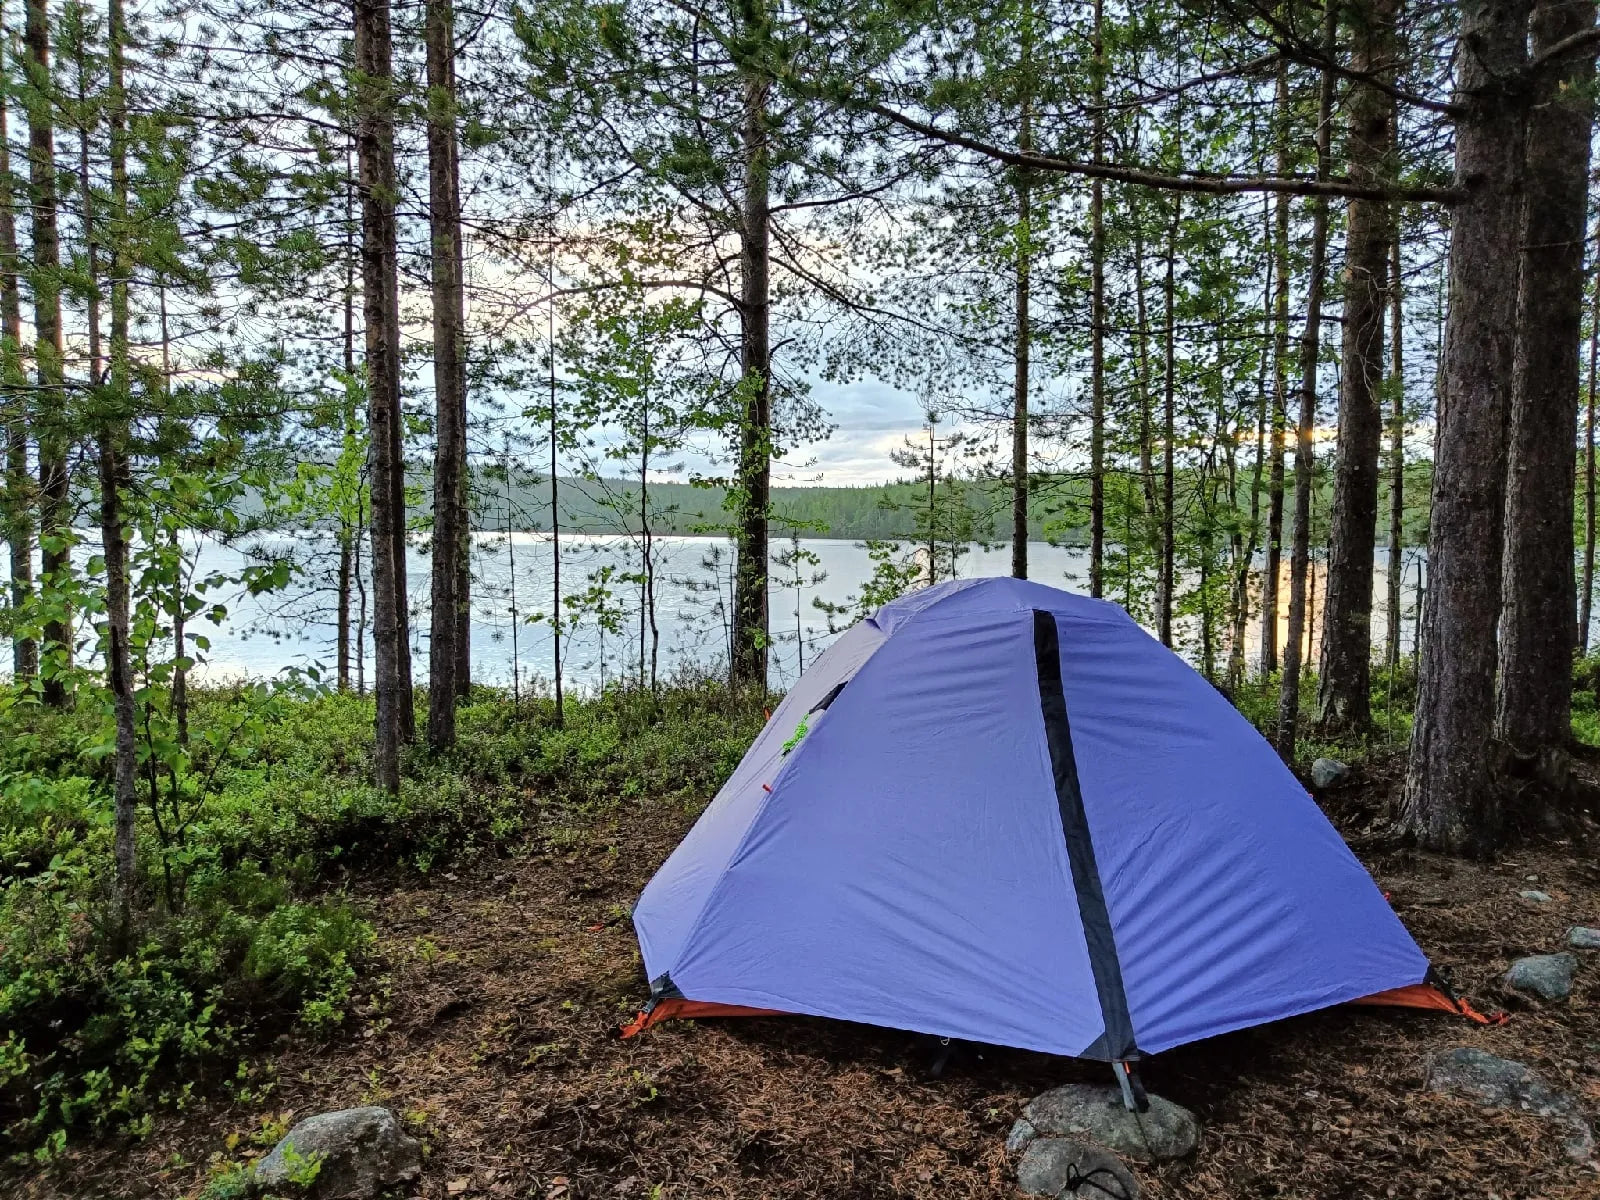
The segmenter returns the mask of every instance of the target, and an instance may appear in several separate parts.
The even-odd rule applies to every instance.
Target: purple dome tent
[[[627,1034],[670,1016],[768,1012],[813,1015],[1119,1063],[1206,1037],[1362,998],[1468,1012],[1433,986],[1429,964],[1366,871],[1268,744],[1219,692],[1115,605],[1026,581],[995,578],[950,581],[892,602],[842,635],[792,689],[732,776],[643,892],[633,917],[651,988],[650,1005]]]

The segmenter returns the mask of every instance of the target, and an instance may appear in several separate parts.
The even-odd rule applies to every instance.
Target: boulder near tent
[[[1026,581],[989,577],[948,582],[896,600],[842,634],[789,692],[734,773],[643,892],[632,914],[652,994],[627,1036],[673,1015],[808,1014],[1078,1057],[1125,1063],[1184,1043],[1346,1002],[1391,1003],[1472,1013],[1438,987],[1428,962],[1368,874],[1278,756],[1222,694],[1115,605]]]

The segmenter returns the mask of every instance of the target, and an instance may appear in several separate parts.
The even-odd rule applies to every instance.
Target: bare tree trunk
[[[135,883],[135,824],[137,808],[136,716],[130,657],[130,586],[127,531],[121,509],[121,495],[128,477],[127,450],[132,380],[129,340],[129,279],[133,271],[126,249],[130,241],[128,194],[126,101],[124,81],[124,22],[122,0],[108,0],[108,68],[107,115],[110,139],[111,219],[113,256],[111,268],[110,385],[98,400],[105,408],[100,441],[101,533],[106,575],[106,653],[108,684],[112,695],[115,729],[114,776],[114,839],[117,896],[125,919],[131,907]],[[92,246],[94,239],[85,207],[86,239]],[[91,277],[91,287],[98,287],[99,279]]]
[[[1330,544],[1319,685],[1318,724],[1321,733],[1366,736],[1370,731],[1371,616],[1383,417],[1381,402],[1385,366],[1383,348],[1393,215],[1387,202],[1353,199],[1348,204],[1341,384],[1333,502],[1329,520]],[[1354,85],[1348,121],[1348,173],[1353,182],[1376,185],[1393,176],[1395,101],[1377,85],[1392,79],[1399,0],[1365,0],[1351,16],[1354,40],[1352,71],[1373,75],[1375,82]]]
[[[1091,181],[1090,215],[1091,219],[1091,433],[1090,437],[1091,521],[1089,584],[1091,597],[1102,597],[1105,520],[1105,261],[1105,239],[1103,181],[1097,178]],[[1105,157],[1105,72],[1103,26],[1103,0],[1094,0],[1093,21],[1093,77],[1094,109],[1092,118],[1093,156],[1098,165]]]
[[[1396,235],[1391,244],[1391,275],[1389,299],[1390,327],[1390,443],[1389,450],[1390,498],[1386,582],[1386,665],[1392,673],[1399,661],[1401,639],[1405,480],[1405,404],[1403,338],[1403,296],[1400,244],[1397,222]]]
[[[1508,264],[1519,261],[1526,116],[1523,105],[1498,85],[1526,68],[1529,0],[1475,0],[1461,5],[1460,43],[1475,50],[1457,59],[1458,102],[1464,107],[1456,132],[1456,179],[1472,186],[1453,212],[1450,253],[1450,293],[1441,407],[1436,430],[1428,560],[1428,600],[1423,617],[1417,705],[1400,819],[1401,827],[1429,849],[1489,853],[1502,839],[1502,817],[1488,762],[1495,707],[1496,628],[1500,600],[1507,427],[1513,376],[1513,337],[1517,316],[1516,288]]]
[[[1169,647],[1173,645],[1172,625],[1175,587],[1175,504],[1176,372],[1175,350],[1176,328],[1175,310],[1176,296],[1175,266],[1182,207],[1182,195],[1170,197],[1171,210],[1166,249],[1165,276],[1163,285],[1165,358],[1164,368],[1162,490],[1160,564],[1158,584],[1158,628],[1161,642]]]
[[[339,514],[339,549],[336,635],[337,685],[340,691],[349,690],[352,684],[351,667],[352,641],[352,592],[359,569],[359,546],[361,531],[350,526],[346,515],[342,510]],[[355,279],[357,258],[355,240],[355,203],[356,183],[352,158],[353,144],[347,148],[345,158],[345,196],[344,281],[342,292],[343,316],[343,366],[347,378],[353,379],[356,371],[355,342]],[[356,433],[356,418],[351,406],[344,407],[343,434],[347,439]]]
[[[1579,653],[1586,656],[1589,651],[1596,544],[1596,433],[1597,387],[1600,383],[1600,321],[1600,272],[1597,271],[1590,317],[1591,328],[1589,341],[1584,456],[1584,546],[1579,625],[1577,644]]]
[[[70,571],[70,483],[67,457],[70,446],[64,385],[54,119],[54,92],[50,69],[50,36],[47,0],[27,0],[25,30],[28,83],[26,106],[28,116],[34,315],[38,399],[34,410],[39,450],[40,542],[41,588],[56,595],[54,605],[61,614],[44,622],[41,669],[43,698],[51,707],[65,708],[69,700],[65,675],[73,663],[72,622],[61,596]]]
[[[558,453],[560,433],[556,365],[555,303],[555,231],[552,226],[549,254],[549,289],[553,297],[547,311],[549,347],[549,413],[548,440],[550,475],[550,523],[552,543],[552,616],[555,723],[559,728],[564,722],[564,698],[562,644],[562,562],[558,467]]]
[[[372,512],[371,529],[377,712],[376,720],[375,769],[377,785],[393,793],[399,790],[399,748],[405,739],[404,711],[412,706],[404,665],[408,652],[405,612],[403,465],[398,453],[400,413],[396,325],[390,307],[396,244],[390,20],[388,0],[354,0],[355,60],[359,78],[357,149],[362,210],[362,267],[369,410]]]
[[[1028,578],[1028,515],[1030,482],[1029,419],[1031,356],[1032,176],[1021,168],[1016,172],[1017,218],[1015,278],[1015,310],[1012,439],[1012,508],[1011,575],[1016,578]],[[1025,93],[1020,110],[1018,144],[1025,152],[1032,148],[1031,99]],[[1028,71],[1028,45],[1026,28],[1024,35],[1023,71]]]
[[[741,140],[744,168],[741,232],[741,385],[744,395],[737,477],[738,505],[733,653],[730,676],[735,686],[765,690],[767,681],[769,580],[768,557],[771,456],[771,415],[769,201],[770,141],[767,114],[768,80],[753,71],[746,75]],[[768,20],[765,0],[741,0],[746,32],[759,34]]]
[[[1264,281],[1263,344],[1257,375],[1258,401],[1254,456],[1251,472],[1249,520],[1245,530],[1233,531],[1234,562],[1233,614],[1228,674],[1229,686],[1236,689],[1243,684],[1246,667],[1245,642],[1250,616],[1250,582],[1254,558],[1261,534],[1261,496],[1268,452],[1269,427],[1274,399],[1269,391],[1267,377],[1268,366],[1267,341],[1272,335],[1275,299],[1275,256],[1269,252],[1266,258],[1266,277]],[[1264,235],[1270,248],[1273,229],[1273,216],[1269,201],[1263,196]],[[1233,450],[1230,442],[1229,457],[1232,463]]]
[[[1595,54],[1573,56],[1542,80],[1528,120],[1524,211],[1508,454],[1495,733],[1505,759],[1498,765],[1519,777],[1531,776],[1558,792],[1567,786],[1571,732],[1570,698],[1575,640],[1572,482],[1575,474],[1589,157],[1593,122],[1592,86]],[[1595,25],[1594,0],[1536,0],[1532,15],[1534,57]]]
[[[1273,310],[1274,314],[1272,448],[1268,481],[1268,508],[1263,585],[1260,672],[1267,677],[1278,669],[1278,625],[1285,482],[1284,459],[1286,446],[1289,334],[1289,196],[1280,192],[1274,199],[1274,219],[1272,237],[1274,268]],[[1288,138],[1289,102],[1287,62],[1280,59],[1277,69],[1274,104],[1276,170],[1281,177],[1291,169]]]
[[[428,132],[436,436],[433,487],[434,527],[432,566],[428,743],[435,754],[455,745],[458,653],[460,560],[466,549],[464,490],[465,432],[461,424],[465,379],[463,367],[464,303],[461,264],[461,232],[456,130],[452,0],[428,0],[426,7],[427,70],[429,83]]]
[[[1310,560],[1311,523],[1314,480],[1314,437],[1317,407],[1317,380],[1328,224],[1328,205],[1325,197],[1315,197],[1311,203],[1313,222],[1305,325],[1300,340],[1300,401],[1296,439],[1295,486],[1287,624],[1280,681],[1276,747],[1284,761],[1293,761],[1298,734],[1302,648],[1307,622],[1307,589]],[[1319,179],[1329,174],[1334,75],[1325,68],[1320,79],[1316,144],[1316,172]],[[1322,43],[1331,51],[1336,35],[1338,0],[1326,0]]]
[[[34,531],[32,505],[36,496],[28,464],[29,415],[28,390],[24,365],[19,277],[20,263],[16,231],[16,202],[10,153],[8,100],[11,87],[9,56],[0,55],[0,384],[4,390],[6,524],[13,623],[32,598]],[[12,629],[13,682],[31,682],[38,673],[38,643],[18,629]],[[5,43],[4,22],[0,19],[0,45]]]

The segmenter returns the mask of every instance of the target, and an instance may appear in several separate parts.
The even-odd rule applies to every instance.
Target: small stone
[[[1198,1144],[1199,1124],[1192,1112],[1157,1095],[1148,1096],[1149,1110],[1140,1114],[1127,1111],[1119,1087],[1071,1083],[1035,1097],[1024,1110],[1024,1118],[1039,1136],[1085,1138],[1138,1161],[1158,1161],[1180,1158],[1192,1153]]]
[[[1037,1131],[1031,1123],[1025,1118],[1018,1118],[1007,1137],[1005,1147],[1008,1154],[1015,1155],[1024,1151],[1031,1141],[1038,1136]]]
[[[1327,789],[1347,778],[1351,769],[1342,762],[1333,758],[1322,757],[1312,761],[1311,776],[1314,787],[1319,790]]]
[[[1570,1097],[1552,1090],[1523,1063],[1497,1057],[1475,1047],[1459,1047],[1439,1055],[1430,1065],[1428,1087],[1435,1092],[1471,1099],[1488,1108],[1523,1112],[1550,1120],[1567,1132],[1566,1152],[1574,1161],[1587,1162],[1594,1157],[1596,1147],[1593,1133],[1578,1104]]]
[[[1530,889],[1519,892],[1520,898],[1529,901],[1537,903],[1546,903],[1551,900],[1551,896],[1543,891]]]
[[[1562,1001],[1570,997],[1573,975],[1578,965],[1577,957],[1568,953],[1524,957],[1515,961],[1503,979],[1507,985],[1518,990],[1531,993],[1549,1001]]]
[[[403,1133],[395,1114],[388,1108],[368,1106],[318,1114],[298,1123],[254,1169],[251,1179],[256,1193],[290,1190],[311,1200],[371,1200],[386,1190],[421,1177],[420,1143]],[[308,1187],[300,1188],[308,1173],[311,1177]]]
[[[1039,1137],[1031,1142],[1018,1165],[1017,1174],[1019,1187],[1027,1194],[1054,1197],[1075,1197],[1081,1200],[1137,1200],[1141,1193],[1138,1183],[1126,1166],[1115,1156],[1104,1150],[1071,1139],[1056,1137]]]
[[[1569,946],[1576,949],[1589,950],[1600,950],[1600,928],[1576,926],[1568,931],[1567,941]]]

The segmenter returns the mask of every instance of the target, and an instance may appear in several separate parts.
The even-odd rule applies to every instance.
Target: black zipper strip
[[[1127,1002],[1122,973],[1087,820],[1075,759],[1062,678],[1058,629],[1052,613],[1034,609],[1034,643],[1040,701],[1058,806],[1075,892],[1104,1023],[1104,1033],[1079,1056],[1117,1062],[1139,1057]]]

